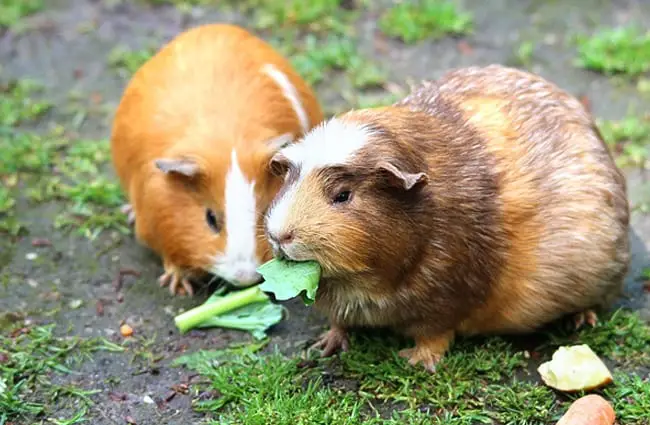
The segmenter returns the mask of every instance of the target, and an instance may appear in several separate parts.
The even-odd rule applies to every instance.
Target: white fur
[[[256,253],[256,199],[254,190],[255,182],[249,182],[239,166],[236,150],[231,151],[231,166],[226,176],[225,187],[225,229],[227,236],[225,252],[214,260],[213,273],[234,284],[248,284],[253,283],[259,279],[259,275],[256,271],[258,264]]]
[[[328,121],[317,126],[304,136],[301,143],[292,144],[281,150],[282,154],[295,164],[300,166],[303,177],[315,169],[344,164],[350,161],[352,156],[367,143],[372,134],[367,127],[359,124],[346,122],[336,118],[332,118]]]
[[[262,67],[262,72],[264,73],[274,80],[276,84],[280,87],[284,96],[291,104],[300,122],[303,133],[308,132],[310,125],[308,115],[300,99],[300,97],[295,87],[286,75],[275,66],[272,64],[267,64]]]
[[[300,175],[276,201],[267,213],[266,218],[267,231],[276,236],[285,231],[285,224],[287,216],[295,200],[296,194],[305,178],[313,171],[330,166],[341,165],[349,162],[353,155],[367,143],[372,134],[368,128],[361,125],[345,122],[334,118],[314,128],[304,136],[301,143],[293,144],[280,151],[287,159],[300,168]]]

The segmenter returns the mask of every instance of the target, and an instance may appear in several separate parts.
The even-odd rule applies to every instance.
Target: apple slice
[[[559,348],[553,355],[551,360],[540,365],[538,371],[542,379],[546,385],[557,390],[567,392],[575,392],[583,390],[587,391],[602,387],[614,381],[613,378],[607,367],[588,345],[576,345],[568,347],[564,346]]]

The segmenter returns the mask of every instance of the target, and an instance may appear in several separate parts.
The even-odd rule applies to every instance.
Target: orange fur
[[[205,216],[206,207],[223,212],[225,176],[231,165],[230,151],[236,149],[242,173],[255,184],[260,230],[257,248],[259,261],[270,259],[270,252],[261,232],[263,213],[282,182],[268,172],[267,164],[274,151],[265,142],[284,133],[290,133],[296,138],[303,134],[298,116],[277,83],[262,71],[263,65],[272,64],[288,78],[295,88],[309,119],[310,126],[318,124],[324,117],[314,92],[293,69],[290,63],[265,42],[239,27],[225,24],[198,26],[182,33],[166,45],[136,72],[126,88],[115,115],[111,141],[113,163],[135,213],[135,232],[138,240],[162,256],[167,269],[181,270],[189,275],[209,270],[212,256],[224,250],[228,230],[218,235],[206,225]],[[160,158],[189,158],[200,166],[198,177],[190,179],[164,174],[153,163]]]

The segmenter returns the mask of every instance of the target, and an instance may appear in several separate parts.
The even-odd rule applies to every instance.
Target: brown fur
[[[414,338],[417,346],[402,353],[414,363],[421,361],[431,370],[456,334],[529,332],[561,316],[607,305],[619,294],[629,261],[628,234],[629,214],[624,177],[616,167],[588,112],[571,96],[538,76],[497,65],[461,69],[449,72],[436,82],[423,83],[401,102],[389,107],[345,113],[337,119],[366,126],[372,133],[368,143],[340,167],[319,169],[305,177],[287,214],[284,225],[293,232],[293,252],[320,262],[324,270],[315,305],[329,316],[334,331],[324,337],[341,339],[341,329],[357,326],[389,326]],[[425,173],[427,178],[410,190],[400,184],[406,181],[378,166],[387,160],[407,176]],[[344,205],[331,204],[332,194],[343,188],[352,192],[352,199]]]
[[[113,164],[135,212],[135,232],[138,239],[163,257],[166,270],[181,270],[185,273],[198,273],[210,267],[210,258],[224,250],[227,234],[217,235],[206,225],[205,216],[206,206],[218,212],[223,211],[225,175],[230,166],[230,152],[236,148],[243,173],[256,184],[260,221],[259,261],[269,260],[271,253],[261,233],[263,212],[279,188],[281,181],[268,172],[267,163],[274,151],[264,143],[284,133],[292,133],[296,138],[302,134],[299,119],[277,83],[260,71],[263,65],[272,64],[285,74],[296,88],[312,125],[318,124],[324,117],[313,91],[297,74],[286,59],[273,50],[270,45],[236,25],[204,25],[188,30],[175,38],[139,69],[128,85],[116,113],[111,137]],[[165,174],[155,167],[154,161],[160,158],[190,158],[201,167],[196,178]]]

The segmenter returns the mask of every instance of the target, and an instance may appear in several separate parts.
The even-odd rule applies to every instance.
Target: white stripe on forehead
[[[293,144],[282,150],[283,155],[296,165],[300,166],[303,177],[311,171],[315,169],[347,163],[353,155],[367,143],[372,133],[366,126],[354,123],[346,122],[336,118],[332,119],[317,126],[304,136],[300,143]]]
[[[295,87],[286,75],[275,66],[272,64],[267,64],[262,67],[261,71],[273,79],[276,84],[281,88],[283,95],[290,103],[300,123],[303,134],[308,131],[310,126],[309,118],[300,99],[300,97]]]
[[[283,155],[300,168],[300,174],[274,203],[266,215],[266,225],[269,232],[277,235],[285,231],[286,219],[295,201],[296,194],[301,183],[310,172],[324,167],[345,164],[360,149],[365,146],[373,132],[367,127],[359,124],[348,123],[335,118],[314,128],[304,136],[301,142],[289,146],[281,151]]]

